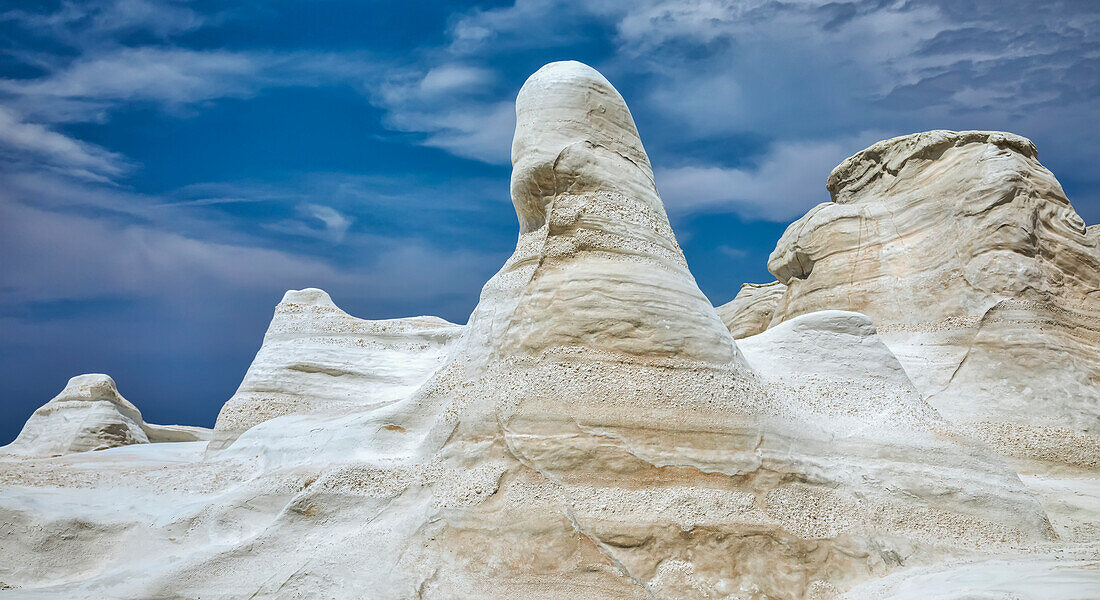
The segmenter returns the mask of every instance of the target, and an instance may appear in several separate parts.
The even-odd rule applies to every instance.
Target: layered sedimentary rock
[[[114,380],[105,374],[86,374],[71,378],[63,390],[47,403],[35,411],[18,436],[11,444],[0,448],[0,454],[11,454],[27,456],[55,456],[153,442],[175,442],[196,441],[209,439],[211,431],[196,427],[155,425],[145,423],[139,410],[119,394]]]
[[[192,597],[552,598],[834,598],[869,579],[950,559],[1061,552],[1042,506],[998,455],[959,432],[924,401],[866,316],[837,310],[802,315],[738,343],[694,281],[666,217],[645,151],[624,100],[603,76],[583,64],[547,64],[519,91],[511,188],[520,227],[515,253],[485,286],[466,327],[436,325],[439,344],[410,351],[405,329],[374,349],[362,366],[332,374],[332,363],[352,360],[378,329],[344,315],[318,290],[290,294],[283,302],[253,369],[284,394],[282,413],[263,413],[263,395],[236,400],[226,427],[237,439],[214,453],[184,444],[176,455],[106,450],[108,469],[80,457],[4,464],[0,477],[16,491],[0,494],[0,580],[29,596]],[[423,359],[418,383],[371,379],[367,364],[404,364]],[[58,498],[57,486],[82,486],[79,509]],[[131,511],[116,515],[117,492],[131,486]],[[78,525],[84,534],[62,545],[51,543]]]
[[[854,310],[869,315],[925,397],[948,418],[962,424],[1007,455],[1095,467],[1100,456],[1100,258],[1098,240],[1073,209],[1053,175],[1040,164],[1031,141],[1007,133],[933,131],[882,141],[842,162],[826,182],[834,201],[817,206],[787,229],[769,260],[769,268],[787,287],[777,303],[771,324],[822,309]]]
[[[305,458],[319,451],[349,460],[302,490],[261,536],[268,557],[224,553],[184,572],[216,572],[224,593],[269,595],[317,586],[334,593],[367,581],[376,597],[708,597],[747,589],[781,599],[842,590],[860,580],[970,544],[1043,543],[1051,533],[1044,514],[1009,469],[986,449],[956,434],[915,395],[900,400],[900,411],[838,392],[823,402],[785,380],[755,374],[689,272],[653,184],[649,163],[623,99],[600,74],[579,63],[553,63],[532,76],[518,95],[512,190],[521,230],[515,253],[483,289],[478,305],[443,365],[409,398],[328,424],[313,418],[276,419],[249,429],[218,458],[227,462],[266,452],[268,468],[280,463],[301,471]],[[262,561],[289,562],[308,517],[367,520],[353,528],[356,539],[372,539],[367,560],[346,558],[347,549],[320,544],[311,560],[343,574],[332,582],[305,568],[266,578],[252,573]],[[197,594],[216,584],[178,575],[160,581],[157,593]],[[859,383],[859,373],[838,381]]]
[[[817,206],[787,229],[769,260],[769,268],[787,287],[776,304],[771,327],[802,314],[825,309],[855,310],[867,314],[921,393],[940,413],[1012,460],[1025,482],[1040,496],[1058,531],[1066,539],[1091,539],[1100,531],[1100,497],[1096,470],[1100,462],[1100,247],[1096,226],[1085,227],[1053,175],[1038,162],[1035,147],[1026,139],[1006,133],[933,131],[882,141],[842,162],[826,182],[834,201]],[[757,318],[747,307],[726,320]]]
[[[352,317],[337,307],[326,292],[312,288],[288,291],[277,306],[261,347],[238,389],[219,413],[210,450],[218,450],[230,444],[244,431],[257,424],[281,415],[337,413],[374,408],[409,395],[441,364],[452,341],[457,338],[462,328],[437,317],[418,317],[372,321]]]
[[[785,285],[777,281],[766,284],[758,284],[746,283],[741,285],[738,293],[733,300],[716,308],[720,317],[736,340],[763,332],[771,325],[777,305],[786,289]]]
[[[777,311],[775,322],[816,310],[842,308],[868,314],[876,324],[918,325],[961,316],[980,316],[1003,297],[1040,301],[1055,299],[1073,306],[1095,301],[1100,275],[1096,245],[1052,174],[1038,162],[1036,149],[1029,140],[1009,133],[932,131],[882,141],[842,162],[830,175],[826,185],[834,201],[819,205],[787,228],[769,259],[768,269],[789,287]]]

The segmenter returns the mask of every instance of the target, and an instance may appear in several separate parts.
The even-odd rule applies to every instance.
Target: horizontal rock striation
[[[242,432],[261,422],[283,415],[337,413],[373,408],[409,395],[442,363],[450,346],[463,328],[436,317],[418,317],[371,321],[352,317],[337,307],[325,291],[310,288],[288,291],[278,305],[261,347],[238,389],[219,413],[209,451],[220,450],[232,443]]]
[[[921,324],[961,316],[980,316],[1003,297],[1059,301],[1073,305],[1085,303],[1100,281],[1096,242],[1090,236],[1053,175],[1038,162],[1034,146],[1027,139],[1007,133],[933,131],[882,141],[844,161],[829,177],[827,186],[834,202],[821,204],[787,228],[769,259],[768,269],[790,288],[773,319],[776,323],[796,315],[829,308],[852,310],[869,315],[876,324]]]
[[[1010,456],[1062,456],[1076,464],[1096,464],[1095,450],[1068,451],[1079,444],[1078,434],[1100,434],[1100,243],[1072,207],[1054,176],[1040,164],[1032,142],[1008,133],[932,131],[882,141],[844,161],[830,174],[827,185],[834,201],[817,206],[787,229],[769,260],[769,268],[787,287],[776,306],[772,324],[820,309],[854,310],[869,315],[925,397],[949,419],[963,424]]]

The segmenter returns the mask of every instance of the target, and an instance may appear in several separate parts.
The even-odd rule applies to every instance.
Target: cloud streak
[[[42,125],[23,121],[12,111],[0,106],[0,149],[11,164],[22,163],[37,159],[50,168],[76,178],[104,182],[121,175],[129,169],[129,164],[120,154],[65,136]]]
[[[776,145],[755,167],[735,168],[712,166],[689,166],[657,170],[655,177],[667,207],[673,213],[721,211],[735,212],[748,219],[784,222],[794,220],[818,203],[830,201],[823,182],[831,171],[842,160],[882,137],[877,133],[865,133],[858,136],[823,142],[793,142]]]

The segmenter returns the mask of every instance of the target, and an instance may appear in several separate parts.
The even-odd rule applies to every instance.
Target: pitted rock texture
[[[771,325],[777,305],[786,289],[785,285],[777,281],[766,284],[744,283],[733,300],[716,308],[720,317],[735,339],[756,335],[764,331]]]
[[[145,423],[139,410],[119,394],[114,380],[105,374],[87,374],[73,377],[59,394],[34,412],[16,439],[10,444],[0,448],[0,454],[13,454],[27,456],[55,456],[153,442],[175,442],[196,441],[210,439],[210,430],[196,427],[155,425]]]
[[[229,445],[244,431],[257,424],[278,416],[293,414],[339,413],[376,407],[406,396],[416,389],[442,362],[452,341],[458,337],[463,328],[436,317],[417,317],[372,321],[354,318],[337,307],[325,291],[311,288],[288,291],[277,306],[261,347],[238,389],[219,414],[209,450],[216,451]]]
[[[317,562],[337,565],[348,578],[332,583],[303,578],[297,583],[332,590],[368,581],[377,597],[618,597],[707,597],[752,588],[777,598],[802,598],[812,589],[844,589],[873,574],[890,572],[904,560],[919,562],[971,545],[1046,543],[1052,532],[1045,516],[1011,471],[987,449],[954,432],[915,395],[904,410],[885,410],[841,389],[821,403],[797,382],[755,374],[691,276],[664,213],[641,142],[622,98],[598,72],[578,63],[552,63],[534,74],[519,93],[512,191],[521,230],[515,253],[486,285],[466,328],[438,369],[408,398],[330,423],[287,417],[258,424],[217,457],[226,462],[263,454],[268,469],[308,469],[310,455],[335,455],[356,463],[353,470],[324,476],[293,502],[300,510],[333,518],[355,501],[372,515],[357,535],[379,540],[368,561],[342,556],[326,544]],[[251,571],[260,558],[233,553],[192,568],[218,571],[236,593],[272,594],[282,589]],[[164,576],[156,589],[189,596],[211,588],[210,582]],[[265,539],[284,540],[302,527],[294,513],[285,513],[265,531]],[[266,550],[276,559],[296,553],[285,541]],[[840,375],[838,381],[860,385],[862,374]]]

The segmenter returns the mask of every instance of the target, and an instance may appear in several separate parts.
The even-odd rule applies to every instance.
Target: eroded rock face
[[[0,453],[28,456],[55,456],[153,442],[195,441],[209,439],[209,430],[196,427],[155,425],[145,423],[139,410],[119,394],[114,380],[105,374],[86,374],[71,378],[65,388],[46,404],[35,411],[13,443],[0,448]]]
[[[411,397],[340,422],[362,438],[347,440],[339,428],[309,419],[262,423],[244,434],[222,457],[225,461],[264,452],[298,468],[312,452],[334,452],[356,463],[328,472],[293,501],[298,510],[334,516],[351,502],[377,507],[363,536],[380,541],[358,573],[380,597],[621,597],[711,597],[749,588],[779,599],[842,590],[872,574],[890,572],[903,560],[921,562],[961,544],[1040,543],[1051,534],[1046,518],[1011,470],[985,448],[957,434],[908,387],[902,410],[862,401],[874,394],[835,393],[822,403],[795,380],[756,374],[690,275],[670,228],[625,102],[601,75],[580,63],[552,63],[534,75],[519,93],[512,191],[521,229],[515,253],[486,285],[466,329],[443,364]],[[275,593],[270,584],[247,573],[256,558],[235,554],[216,564],[237,593]],[[302,517],[287,512],[265,532],[265,539],[285,539]],[[862,342],[865,317],[829,334]],[[173,578],[166,588],[186,596],[199,590]],[[858,373],[837,379],[850,387],[866,383]],[[292,546],[276,543],[268,552],[293,552]],[[868,342],[877,355],[885,365],[890,354]],[[345,560],[326,551],[320,562]]]
[[[219,413],[209,451],[219,450],[229,445],[244,431],[257,424],[281,415],[338,413],[377,407],[409,395],[442,363],[452,342],[463,328],[436,317],[418,317],[371,321],[352,317],[337,307],[325,291],[310,288],[288,291],[276,308],[261,348],[236,392]]]
[[[817,206],[787,229],[769,260],[769,268],[787,287],[777,305],[772,324],[823,308],[859,311],[871,318],[922,393],[940,412],[1012,457],[1048,460],[1055,456],[1072,464],[1096,466],[1100,424],[1100,248],[1094,232],[1076,214],[1053,175],[1038,162],[1035,147],[1025,138],[1004,133],[934,131],[882,141],[849,158],[832,172],[827,184],[834,201]]]
[[[652,169],[631,116],[618,92],[599,74],[581,63],[563,62],[543,67],[522,86],[517,99],[517,126],[512,149],[511,197],[522,227],[517,250],[498,278],[517,277],[524,287],[495,345],[532,355],[557,346],[576,346],[605,350],[643,359],[676,357],[723,365],[737,360],[735,345],[694,280],[672,231],[653,181]],[[483,321],[484,307],[471,318],[472,327],[478,327]]]
[[[776,312],[775,323],[811,311],[834,308],[857,311],[869,315],[876,324],[920,325],[960,316],[980,316],[1004,297],[1041,301],[1055,298],[1072,306],[1094,301],[1100,278],[1097,246],[1052,174],[1038,162],[1036,149],[1029,140],[1009,133],[932,131],[882,141],[842,162],[826,182],[834,201],[820,205],[787,228],[769,259],[768,269],[790,288]]]
[[[756,335],[764,331],[771,325],[777,305],[786,289],[785,285],[777,281],[766,284],[744,283],[733,300],[716,308],[720,317],[735,339]]]
[[[627,104],[602,75],[582,63],[549,64],[531,77],[518,95],[512,195],[521,227],[515,253],[485,286],[467,327],[441,327],[448,341],[427,353],[419,380],[375,381],[366,365],[407,364],[411,332],[401,329],[358,361],[361,340],[376,340],[379,323],[351,319],[315,289],[287,295],[234,406],[226,406],[226,431],[243,430],[254,407],[260,416],[219,453],[135,456],[114,450],[117,470],[69,459],[46,470],[24,460],[0,470],[21,492],[0,495],[0,547],[11,560],[0,566],[0,581],[32,591],[72,597],[361,597],[366,589],[372,598],[833,598],[866,580],[950,558],[1044,548],[1054,538],[1041,506],[999,456],[960,433],[924,402],[867,317],[837,310],[803,315],[738,343],[694,282],[670,228]],[[51,486],[96,480],[86,506],[105,505],[102,489],[145,483],[130,514],[109,516],[87,509],[69,520],[47,516],[65,512]],[[79,519],[86,533],[54,553],[38,553]],[[279,415],[263,413],[265,388],[279,390]],[[140,563],[131,550],[136,536],[142,540]]]

